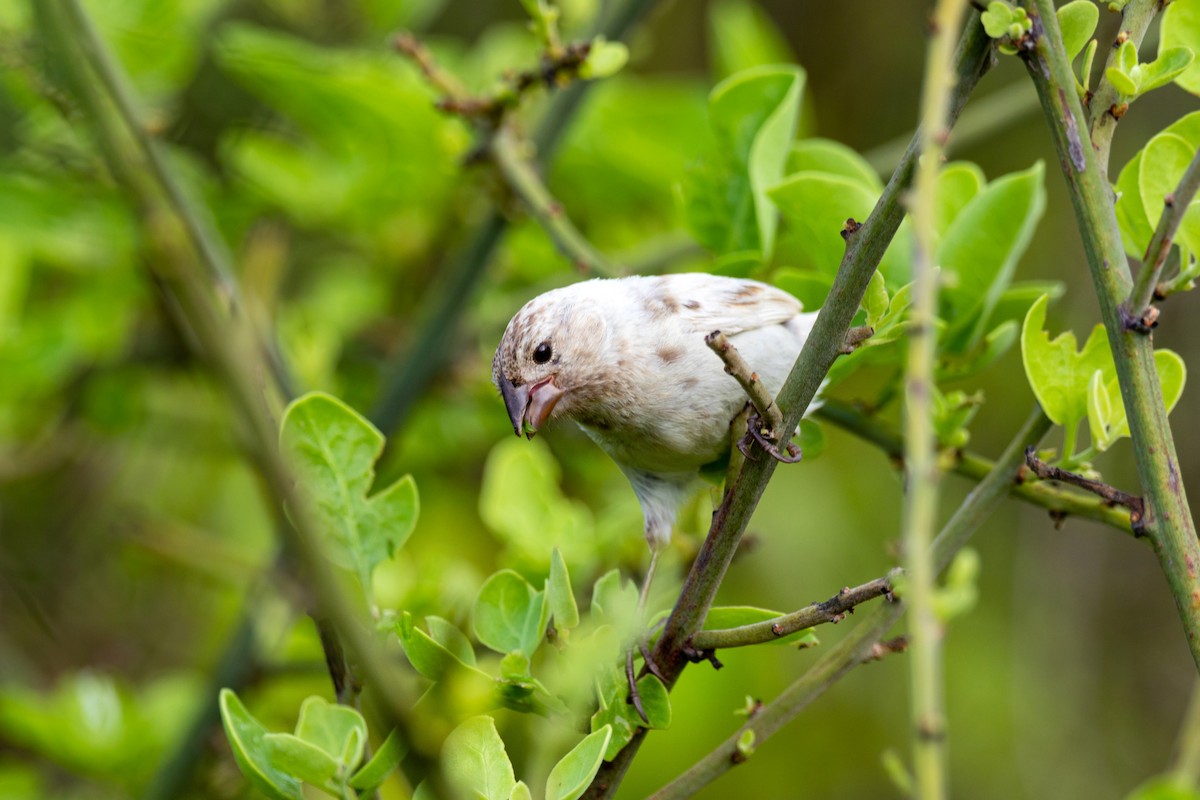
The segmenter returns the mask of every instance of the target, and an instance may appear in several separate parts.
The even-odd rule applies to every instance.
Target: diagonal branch
[[[1097,153],[1081,139],[1085,121],[1061,37],[1052,0],[1031,0],[1028,10],[1033,21],[1032,45],[1021,52],[1037,91],[1059,155],[1060,164],[1073,205],[1114,361],[1130,428],[1142,496],[1146,504],[1145,525],[1171,589],[1195,662],[1200,666],[1200,608],[1193,599],[1200,597],[1200,545],[1179,470],[1179,463],[1155,365],[1151,338],[1127,329],[1119,307],[1131,290],[1131,280],[1104,165]]]
[[[1122,10],[1122,19],[1117,39],[1110,48],[1105,67],[1101,72],[1096,92],[1088,100],[1091,117],[1090,136],[1096,155],[1096,161],[1101,174],[1107,175],[1113,136],[1118,122],[1125,111],[1119,92],[1106,77],[1106,70],[1115,66],[1121,44],[1125,41],[1132,41],[1134,45],[1139,47],[1160,6],[1160,0],[1129,0]],[[1057,32],[1057,20],[1054,28]],[[1072,77],[1071,90],[1074,85]]]
[[[858,230],[847,236],[847,248],[827,300],[776,402],[785,412],[781,438],[791,436],[841,349],[848,330],[875,269],[904,216],[901,197],[910,184],[918,156],[919,140],[915,138],[868,219]],[[778,462],[774,458],[747,461],[727,489],[724,500],[714,516],[710,531],[686,578],[678,602],[668,618],[651,657],[671,686],[688,663],[684,644],[700,628],[753,511]],[[954,71],[956,81],[948,121],[956,119],[972,90],[993,61],[989,39],[973,13],[956,55]],[[603,765],[584,797],[595,798],[612,796],[646,734],[641,728],[632,740],[613,760]]]

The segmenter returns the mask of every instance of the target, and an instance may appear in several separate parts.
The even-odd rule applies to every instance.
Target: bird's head
[[[603,375],[606,356],[608,327],[603,316],[592,302],[578,288],[586,283],[545,293],[527,303],[510,321],[498,347],[493,362],[493,381],[501,393],[515,433],[532,438],[551,416],[572,417],[584,407]]]

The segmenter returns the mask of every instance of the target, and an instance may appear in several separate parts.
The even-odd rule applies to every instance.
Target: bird
[[[699,273],[591,279],[548,291],[527,302],[510,320],[494,355],[492,378],[502,397],[515,434],[533,438],[551,418],[572,420],[611,457],[630,482],[643,512],[645,537],[653,554],[642,589],[643,603],[658,554],[669,542],[678,511],[702,468],[729,456],[732,422],[748,404],[745,392],[705,341],[706,335],[720,330],[744,357],[773,397],[778,393],[811,330],[818,314],[804,311],[799,300],[779,288],[754,280]]]

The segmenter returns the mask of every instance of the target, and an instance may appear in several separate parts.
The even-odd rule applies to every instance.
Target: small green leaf
[[[718,606],[710,609],[703,626],[702,630],[714,630],[734,628],[771,620],[783,616],[782,612],[750,606]],[[803,630],[775,639],[772,644],[782,643],[804,647],[816,646],[820,643],[813,630]]]
[[[361,767],[350,779],[350,786],[361,793],[368,794],[383,784],[389,774],[400,764],[407,752],[407,748],[396,729],[393,729],[376,750],[368,762]]]
[[[530,657],[544,638],[547,621],[547,612],[542,593],[533,588],[524,577],[511,570],[501,570],[490,577],[481,588],[475,604],[472,624],[477,640],[501,654],[516,650]]]
[[[820,456],[825,450],[827,442],[823,427],[815,421],[810,419],[802,419],[799,425],[798,432],[794,440],[795,444],[799,447],[805,461],[810,461]]]
[[[1194,52],[1188,47],[1174,47],[1167,49],[1161,49],[1157,59],[1150,63],[1145,65],[1139,84],[1139,89],[1142,94],[1170,83],[1190,67],[1194,59]]]
[[[1117,68],[1126,75],[1131,75],[1133,71],[1138,65],[1138,57],[1137,48],[1132,40],[1126,39],[1121,45],[1118,51],[1116,63]]]
[[[877,270],[872,276],[867,288],[862,305],[867,317],[867,325],[873,328],[877,327],[887,311],[889,303],[889,298],[884,279]]]
[[[754,754],[756,747],[756,734],[752,729],[746,728],[739,736],[735,746],[739,757],[743,760],[748,758]]]
[[[470,665],[474,665],[474,656],[472,652],[469,663],[446,646],[416,626],[410,613],[405,610],[396,621],[396,632],[406,656],[418,673],[431,680],[440,680],[448,669],[452,668],[456,662]],[[461,644],[455,644],[456,649],[461,649]],[[467,642],[468,652],[471,645]]]
[[[1095,426],[1101,435],[1097,438],[1093,432],[1093,444],[1102,452],[1119,439],[1131,435],[1117,379],[1111,369],[1103,377],[1106,381],[1103,392],[1109,399],[1108,413],[1094,421],[1089,417],[1089,427]],[[1155,350],[1154,357],[1165,408],[1169,414],[1180,398],[1186,381],[1186,367],[1182,358],[1171,350]],[[1098,396],[1095,404],[1097,413],[1105,411],[1102,399]],[[1089,384],[1089,415],[1092,409],[1091,389]],[[1101,390],[1097,388],[1095,393],[1100,394]]]
[[[448,651],[461,663],[468,666],[474,666],[476,662],[474,650],[468,637],[454,624],[440,617],[431,615],[425,618],[426,625],[432,639]]]
[[[1092,37],[1098,23],[1099,13],[1098,7],[1090,0],[1074,0],[1057,9],[1057,16],[1068,60],[1073,61]]]
[[[300,780],[278,768],[274,763],[266,738],[269,734],[247,710],[235,693],[229,689],[222,689],[218,697],[223,725],[235,760],[246,779],[258,790],[274,800],[304,800]]]
[[[338,759],[314,744],[287,733],[267,733],[264,739],[272,765],[310,785],[321,788],[330,786],[339,769]]]
[[[597,37],[592,42],[587,56],[579,71],[581,77],[588,80],[604,78],[615,74],[621,70],[628,61],[629,53],[627,46],[620,42],[607,42],[604,37]]]
[[[330,703],[318,696],[311,696],[303,702],[295,731],[296,737],[319,748],[337,761],[339,765],[349,770],[355,768],[361,760],[367,739],[366,723],[359,712],[348,706]]]
[[[1131,76],[1116,67],[1111,67],[1106,69],[1105,74],[1107,79],[1119,93],[1122,96],[1128,99],[1136,96],[1139,88]]]
[[[1095,53],[1097,52],[1098,42],[1096,39],[1092,39],[1086,45],[1082,62],[1080,68],[1080,83],[1085,92],[1090,90],[1090,85]]]
[[[624,636],[628,636],[636,626],[638,595],[638,589],[630,582],[623,580],[618,570],[613,569],[603,575],[594,583],[590,609],[592,620],[598,624],[610,624]]]
[[[1000,0],[993,0],[981,16],[981,21],[988,36],[994,39],[998,39],[1007,35],[1009,27],[1015,19],[1012,7]]]
[[[1179,181],[1195,155],[1196,149],[1183,137],[1174,133],[1162,132],[1152,138],[1144,148],[1138,174],[1138,189],[1147,221],[1150,226],[1156,226],[1164,210],[1164,199],[1175,191]],[[1200,252],[1200,204],[1194,203],[1186,211],[1176,235],[1176,240],[1193,252]]]
[[[978,577],[980,569],[980,557],[974,549],[968,547],[961,550],[956,554],[949,567],[943,585],[937,588],[934,598],[934,611],[940,621],[944,623],[967,613],[975,607],[978,599]]]
[[[937,206],[935,211],[936,227],[939,237],[943,236],[958,215],[976,195],[982,191],[986,184],[986,179],[980,167],[970,162],[961,161],[948,164],[938,173],[936,198]]]
[[[477,716],[463,722],[446,738],[441,755],[444,776],[454,798],[470,798],[474,800],[508,800],[517,782],[503,742],[496,729],[494,720],[488,716]]]
[[[1186,48],[1195,53],[1200,51],[1200,0],[1175,0],[1166,6],[1161,19],[1159,54],[1178,47]],[[1175,78],[1175,82],[1182,88],[1193,94],[1200,94],[1200,63],[1194,61],[1187,69]]]
[[[603,762],[605,753],[612,736],[612,728],[606,725],[585,737],[554,766],[547,780],[545,796],[549,800],[577,800],[585,791]]]
[[[1105,382],[1103,373],[1098,369],[1093,375],[1088,388],[1088,404],[1087,413],[1092,446],[1102,452],[1108,449],[1117,438],[1111,435],[1113,423],[1113,403]]]
[[[612,726],[612,735],[604,756],[604,760],[611,760],[631,739],[636,728],[664,729],[669,727],[672,715],[667,691],[659,679],[652,675],[645,675],[636,683],[649,723],[643,721],[631,703],[625,702],[629,692],[627,685],[621,685],[619,694],[595,713],[591,720],[591,731],[597,731],[606,726]]]
[[[1045,295],[1033,304],[1025,318],[1021,339],[1023,360],[1028,380],[1043,410],[1052,421],[1072,431],[1085,416],[1087,409],[1087,387],[1093,373],[1099,369],[1110,375],[1115,371],[1103,326],[1096,325],[1081,351],[1077,352],[1075,335],[1068,330],[1051,341],[1044,329],[1047,299]]]
[[[337,564],[355,570],[365,591],[370,593],[372,572],[377,564],[389,558],[405,543],[415,527],[419,506],[416,486],[411,476],[406,476],[368,497],[374,478],[374,463],[381,453],[385,442],[384,436],[363,417],[338,399],[324,393],[312,392],[294,401],[286,409],[281,425],[280,442],[281,450],[291,458],[299,485],[311,498],[311,511],[319,528],[329,533],[330,545],[326,552]]]
[[[509,800],[532,800],[532,794],[527,784],[522,781],[518,781],[514,786],[509,796]]]
[[[1151,238],[1154,226],[1147,217],[1143,196],[1139,186],[1145,149],[1136,154],[1121,170],[1117,183],[1116,215],[1121,229],[1123,243],[1128,255],[1138,259],[1142,258]],[[1149,141],[1153,142],[1159,136],[1172,135],[1182,138],[1194,151],[1200,143],[1200,110],[1186,115],[1170,125]],[[1148,168],[1166,174],[1161,165],[1151,162]],[[1161,196],[1155,201],[1161,211]],[[1158,211],[1153,218],[1158,220]]]
[[[555,626],[560,630],[573,628],[579,624],[579,615],[571,584],[567,567],[560,551],[555,547],[552,552],[550,570],[545,589],[546,597]]]

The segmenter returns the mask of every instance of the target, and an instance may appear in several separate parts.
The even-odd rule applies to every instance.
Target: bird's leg
[[[751,441],[755,442],[767,453],[777,460],[783,463],[796,463],[802,460],[802,454],[800,450],[795,444],[788,442],[783,452],[779,448],[779,444],[771,437],[775,431],[766,430],[760,417],[755,413],[750,419],[745,436],[738,443],[739,449],[749,458],[751,456],[748,450]]]
[[[637,610],[639,625],[643,622],[650,591],[662,546],[652,542],[650,561],[640,589]],[[626,652],[625,672],[629,688],[629,701],[645,723],[649,724],[649,720],[644,708],[637,686],[637,676],[634,670],[634,648],[630,647]],[[638,635],[636,646],[643,659],[646,671],[662,680],[665,680],[651,657],[647,640],[648,629],[643,629]]]

